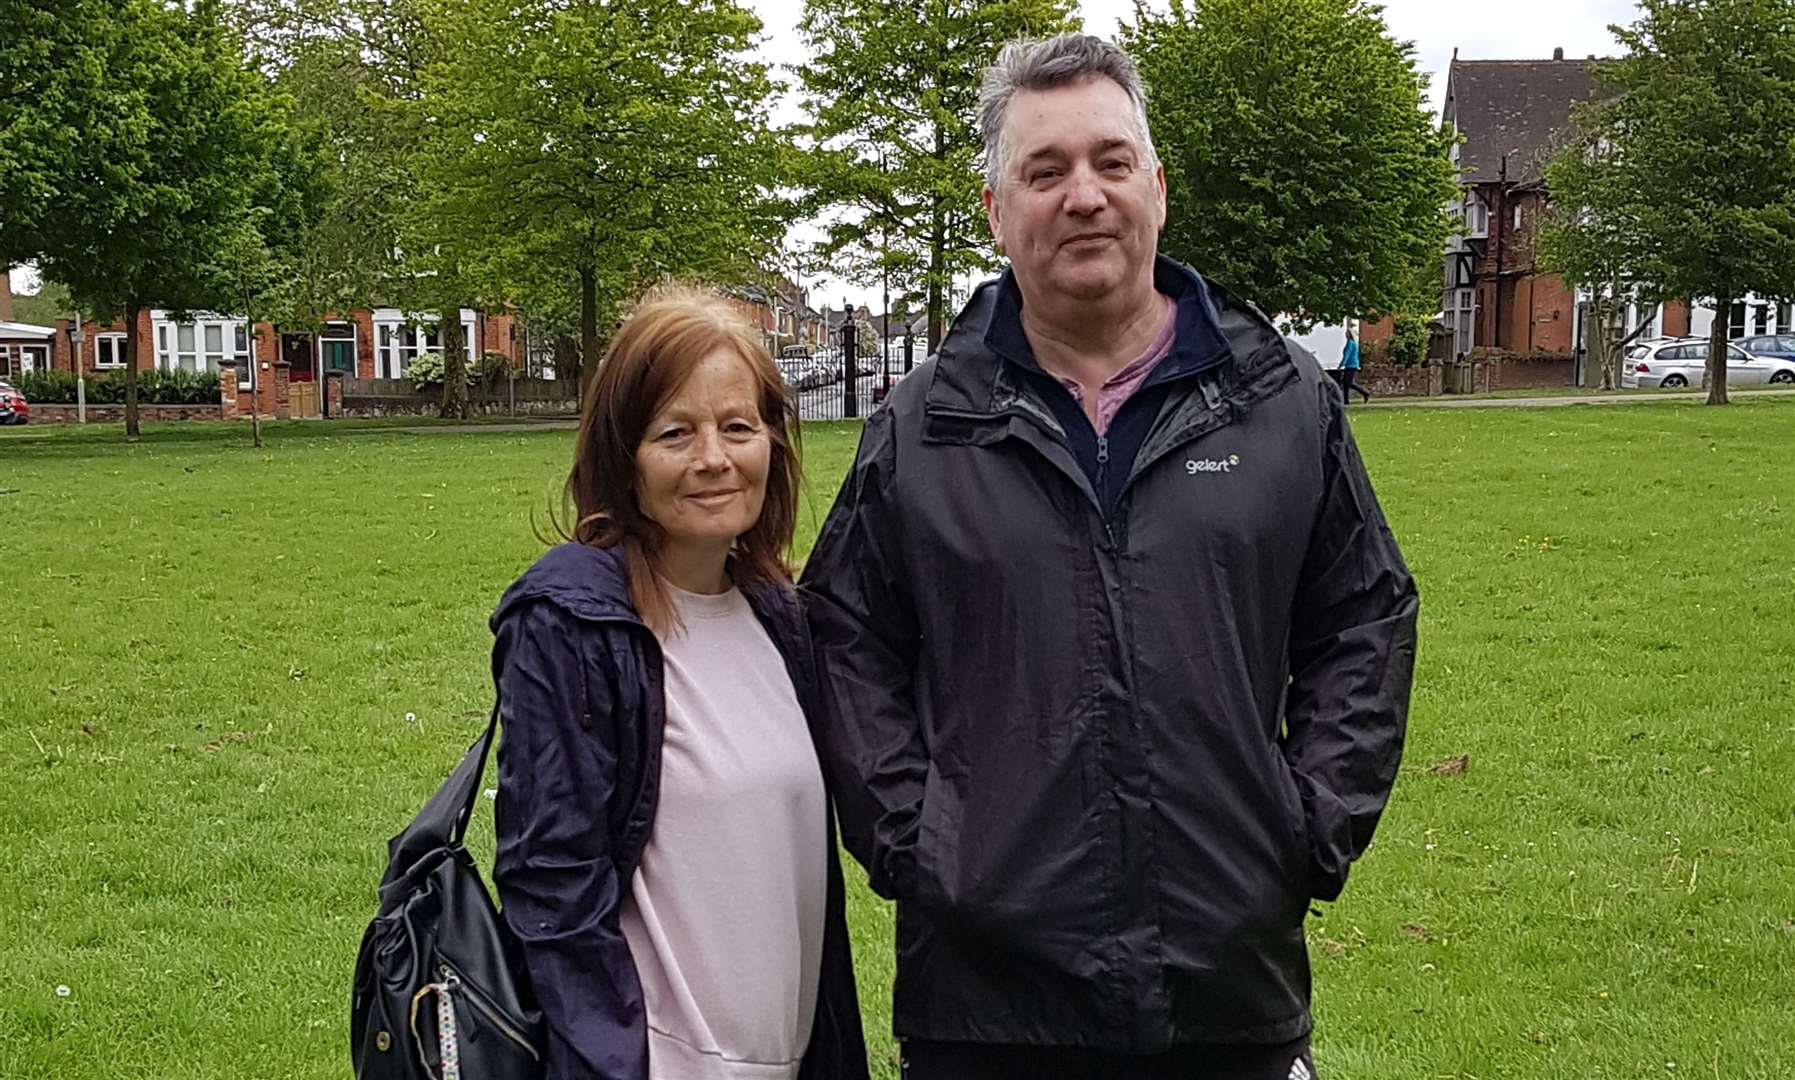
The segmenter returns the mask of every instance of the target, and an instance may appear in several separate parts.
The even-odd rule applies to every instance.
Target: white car
[[[1622,387],[1630,389],[1674,389],[1705,385],[1709,345],[1706,339],[1678,338],[1637,343],[1629,348],[1622,366]],[[1729,343],[1727,347],[1728,387],[1759,385],[1768,383],[1795,384],[1795,361],[1775,357],[1757,356]]]

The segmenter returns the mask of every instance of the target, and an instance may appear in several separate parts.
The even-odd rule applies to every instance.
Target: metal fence
[[[917,341],[892,337],[881,356],[878,340],[863,344],[850,332],[845,350],[839,332],[830,345],[820,349],[788,348],[777,360],[781,373],[798,404],[801,421],[833,421],[866,416],[882,402],[887,392],[921,359]],[[851,376],[843,357],[851,353],[857,355]]]

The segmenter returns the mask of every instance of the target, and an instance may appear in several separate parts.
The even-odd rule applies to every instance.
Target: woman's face
[[[760,388],[747,361],[729,349],[720,349],[703,359],[651,420],[636,453],[638,509],[664,531],[665,555],[679,561],[698,556],[725,557],[735,540],[756,524],[764,503],[772,449],[771,440],[759,408]]]

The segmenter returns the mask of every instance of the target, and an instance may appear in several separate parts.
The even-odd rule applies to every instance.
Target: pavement
[[[1508,397],[1450,396],[1380,400],[1350,405],[1352,410],[1410,408],[1455,409],[1488,408],[1548,408],[1574,406],[1637,405],[1672,403],[1699,403],[1706,400],[1705,390],[1686,392],[1650,392],[1644,391],[1540,397]],[[361,429],[363,434],[496,434],[575,430],[577,421],[566,419],[503,423],[384,427]],[[828,393],[821,389],[801,393],[802,419],[809,421],[841,419],[843,394],[838,384]],[[1795,388],[1767,388],[1733,392],[1731,399],[1735,404],[1759,399],[1795,397]],[[861,416],[870,411],[871,378],[867,378],[862,396]]]
[[[1582,405],[1635,405],[1672,402],[1695,403],[1705,402],[1707,395],[1705,389],[1689,392],[1660,392],[1640,391],[1548,397],[1511,397],[1507,398],[1446,396],[1422,398],[1406,398],[1357,404],[1350,408],[1543,408]],[[1729,398],[1736,403],[1762,398],[1795,396],[1795,388],[1768,388],[1748,390],[1734,390]]]

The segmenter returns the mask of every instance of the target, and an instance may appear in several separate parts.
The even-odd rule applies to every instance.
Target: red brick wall
[[[357,378],[370,379],[375,377],[375,333],[371,310],[359,310],[354,312],[351,318],[356,327],[357,340],[356,351]]]
[[[219,420],[224,418],[221,405],[192,405],[174,406],[139,404],[139,421],[148,422],[166,422],[192,420]],[[77,406],[64,404],[50,405],[32,404],[31,409],[31,423],[74,423],[77,416]],[[99,405],[89,404],[86,408],[87,423],[123,423],[125,410],[123,405]]]
[[[1441,394],[1443,370],[1436,364],[1421,366],[1378,365],[1364,366],[1354,382],[1376,396],[1431,396]]]
[[[1572,352],[1575,303],[1574,295],[1559,275],[1543,274],[1527,279],[1529,329],[1517,338],[1514,347],[1518,350],[1561,353]]]
[[[1559,358],[1520,360],[1505,357],[1499,362],[1490,364],[1489,390],[1542,389],[1574,386],[1574,358]]]
[[[1387,349],[1388,343],[1393,334],[1394,320],[1392,316],[1386,316],[1373,322],[1360,322],[1359,337],[1362,357],[1367,363],[1382,359]]]
[[[476,355],[491,352],[502,354],[516,364],[519,359],[515,317],[508,314],[494,314],[481,317],[481,340]]]
[[[1666,337],[1678,337],[1687,336],[1690,331],[1690,311],[1688,303],[1682,300],[1674,300],[1665,303],[1663,310],[1662,331]]]

